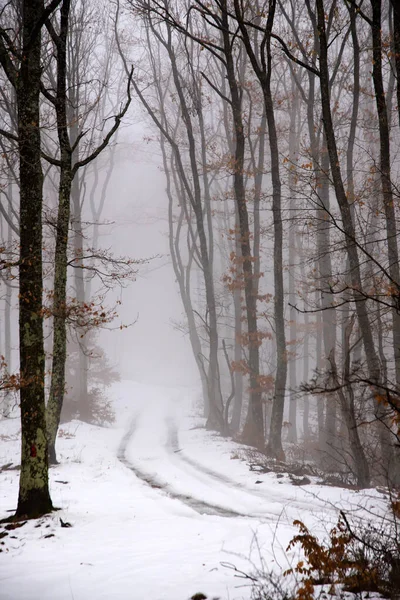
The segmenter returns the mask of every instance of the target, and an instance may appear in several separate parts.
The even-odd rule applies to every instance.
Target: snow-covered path
[[[118,458],[140,479],[154,489],[182,502],[200,514],[217,515],[227,517],[245,517],[275,524],[279,518],[286,521],[291,512],[290,522],[299,517],[299,507],[310,511],[310,496],[292,486],[285,486],[285,492],[279,488],[262,490],[251,488],[236,481],[221,470],[212,469],[203,464],[201,456],[190,457],[180,443],[180,428],[190,440],[190,429],[185,421],[187,408],[183,392],[179,395],[165,395],[161,404],[155,399],[143,403],[140,411],[133,419],[130,426],[119,447]],[[315,509],[327,510],[326,502],[320,503],[314,499]]]
[[[116,428],[104,429],[76,422],[63,426],[58,444],[60,465],[50,470],[52,502],[61,510],[36,522],[29,522],[0,540],[0,600],[186,600],[196,592],[231,600],[248,599],[251,591],[223,563],[231,563],[249,573],[253,568],[250,561],[259,562],[259,547],[269,567],[287,568],[292,556],[286,557],[284,551],[294,533],[293,518],[302,519],[320,530],[336,517],[330,501],[356,505],[359,499],[356,493],[313,485],[303,489],[293,486],[284,478],[278,480],[274,474],[260,475],[250,472],[244,462],[231,459],[239,446],[197,427],[203,420],[190,418],[193,392],[125,382],[116,388],[118,419]],[[18,487],[18,470],[1,471],[1,466],[17,459],[19,448],[19,423],[16,419],[0,422],[0,519],[15,509]],[[60,518],[73,524],[71,528],[60,528]]]

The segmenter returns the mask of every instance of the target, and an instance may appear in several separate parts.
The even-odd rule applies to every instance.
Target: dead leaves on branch
[[[330,585],[330,594],[335,594],[335,586],[339,586],[350,592],[359,593],[367,591],[377,592],[385,596],[399,592],[399,583],[400,547],[397,537],[400,513],[400,499],[398,495],[390,501],[389,513],[385,515],[373,515],[373,523],[361,521],[354,524],[350,523],[345,513],[341,512],[336,525],[330,530],[328,538],[322,542],[312,534],[303,522],[297,520],[293,523],[300,532],[293,537],[286,550],[291,551],[296,545],[300,545],[303,555],[294,567],[284,572],[285,576],[295,574],[299,579],[294,600],[315,600],[315,586]]]
[[[20,374],[12,374],[8,372],[8,366],[5,360],[4,356],[0,355],[0,392],[6,393],[18,391],[22,386],[24,382],[21,378]]]

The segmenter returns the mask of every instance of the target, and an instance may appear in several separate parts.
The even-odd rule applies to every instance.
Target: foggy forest
[[[355,600],[400,597],[400,0],[0,0],[0,600],[203,600]]]

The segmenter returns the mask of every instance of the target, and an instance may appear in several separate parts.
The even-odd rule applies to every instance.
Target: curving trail
[[[138,460],[135,462],[127,458],[126,454],[128,443],[134,440],[136,425],[136,419],[132,421],[130,428],[121,441],[118,451],[118,459],[128,468],[141,480],[147,484],[152,488],[158,490],[172,498],[182,502],[200,514],[216,515],[226,517],[248,516],[198,499],[190,495],[185,494],[178,491],[170,484],[164,481],[159,477],[153,473],[146,472],[140,465]]]
[[[286,492],[280,486],[261,490],[249,488],[225,475],[222,471],[213,470],[183,452],[179,445],[179,429],[182,411],[182,403],[172,396],[159,401],[152,400],[144,402],[141,409],[132,421],[127,432],[121,441],[118,452],[118,459],[143,482],[159,493],[182,502],[199,514],[212,515],[230,518],[237,517],[256,519],[263,522],[275,523],[281,521],[288,523],[298,516],[300,509],[310,510],[310,500],[300,496],[297,488],[287,486]],[[288,510],[293,513],[289,519]]]
[[[288,495],[281,490],[273,489],[263,490],[247,487],[222,473],[208,467],[202,463],[189,456],[180,448],[179,441],[179,430],[175,421],[168,419],[169,438],[167,448],[170,452],[174,452],[177,456],[177,460],[187,464],[195,470],[207,476],[211,479],[219,482],[223,482],[227,487],[240,490],[242,494],[246,494],[253,498],[260,498],[267,502],[278,502],[282,505],[288,506],[293,502],[296,506],[296,512],[299,508],[310,511],[310,498],[299,498],[297,494],[298,489],[290,485],[292,493]],[[315,504],[314,509],[329,510],[325,501],[322,501],[320,507],[318,505],[318,498],[314,498]],[[273,514],[279,514],[274,511]]]

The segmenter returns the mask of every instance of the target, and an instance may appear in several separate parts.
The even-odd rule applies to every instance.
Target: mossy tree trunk
[[[55,445],[64,396],[65,382],[65,367],[67,351],[66,312],[67,271],[68,259],[68,237],[69,231],[71,187],[73,178],[72,165],[72,152],[68,133],[66,80],[67,60],[66,52],[67,46],[70,0],[64,0],[61,8],[60,33],[56,34],[52,27],[48,26],[50,30],[50,34],[57,49],[57,89],[54,101],[57,118],[57,129],[61,158],[59,190],[59,197],[54,264],[53,317],[53,347],[52,368],[50,392],[47,408],[47,426],[49,449],[49,460],[51,464],[57,463]]]
[[[19,325],[21,388],[20,393],[21,423],[21,467],[18,503],[16,516],[34,518],[49,512],[53,509],[48,486],[48,451],[46,431],[44,378],[45,362],[43,335],[43,312],[42,299],[43,287],[42,264],[42,219],[43,177],[41,164],[40,115],[39,107],[41,68],[41,28],[37,22],[44,13],[44,0],[24,0],[22,8],[23,21],[22,44],[22,59],[16,85],[18,109],[18,125],[20,172],[20,256],[19,279]]]
[[[58,139],[60,151],[60,160],[54,162],[60,167],[59,200],[56,237],[53,312],[54,316],[53,327],[53,352],[51,385],[47,413],[47,425],[49,444],[49,456],[52,463],[56,462],[55,442],[59,425],[65,390],[65,367],[67,352],[67,287],[68,243],[72,196],[76,214],[76,208],[78,185],[78,170],[93,161],[106,147],[118,128],[131,103],[130,88],[131,74],[128,80],[127,99],[122,109],[114,118],[114,124],[97,148],[83,160],[78,161],[79,132],[69,125],[74,114],[71,110],[71,95],[67,92],[68,82],[67,67],[68,33],[71,4],[71,0],[63,0],[61,4],[59,33],[57,33],[51,22],[47,21],[46,25],[56,49],[57,61],[57,89],[54,98],[48,91],[46,96],[53,104],[56,110]],[[89,410],[87,396],[84,401],[80,398],[80,416],[82,420],[89,421],[87,413]],[[77,281],[83,285],[83,263],[79,260]],[[87,391],[87,366],[81,367],[79,377],[85,381]],[[84,290],[77,289],[77,297],[80,303],[84,303]],[[79,225],[81,233],[81,216],[79,211]]]

